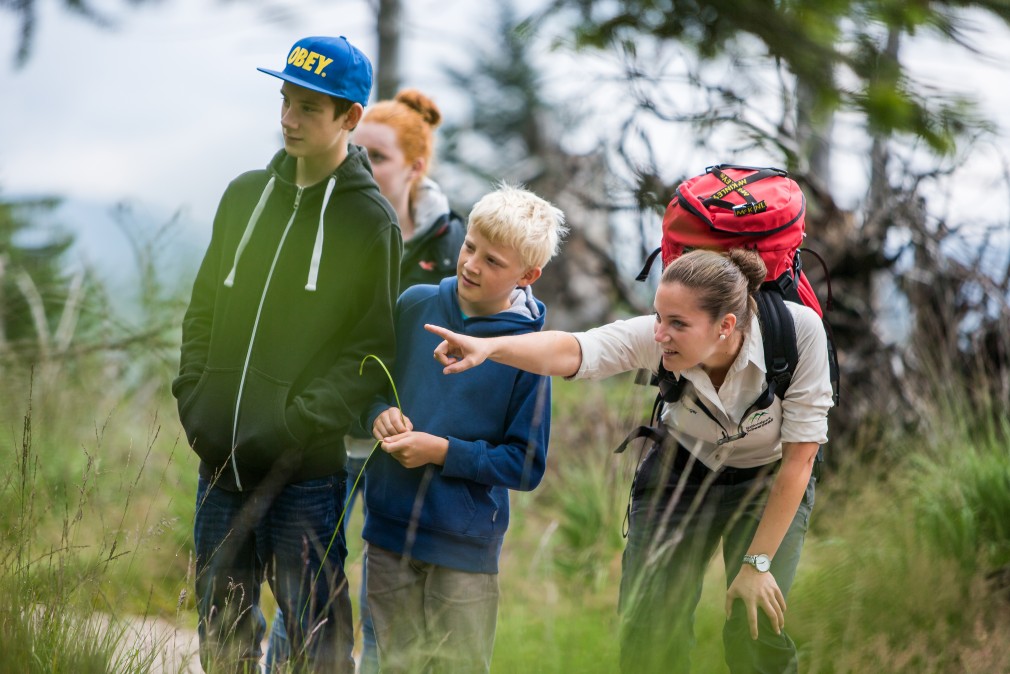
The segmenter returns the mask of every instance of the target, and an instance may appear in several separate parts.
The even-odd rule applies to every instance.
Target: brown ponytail
[[[685,254],[675,260],[664,270],[660,283],[680,283],[695,293],[699,306],[713,321],[717,321],[727,314],[732,312],[737,318],[737,327],[745,333],[757,308],[754,296],[761,286],[766,276],[766,268],[759,254],[750,250],[736,248],[722,253],[706,250],[695,250]]]

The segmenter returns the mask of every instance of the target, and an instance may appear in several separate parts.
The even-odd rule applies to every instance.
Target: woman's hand
[[[747,613],[752,639],[758,639],[758,616],[757,611],[759,607],[766,613],[776,634],[780,634],[784,626],[784,618],[786,610],[786,601],[771,572],[761,573],[746,563],[728,588],[725,608],[728,621],[732,613],[733,601],[738,598],[744,602]]]
[[[385,410],[374,420],[372,432],[373,437],[377,440],[382,441],[389,437],[407,432],[412,431],[413,426],[409,418],[406,417],[399,408],[391,407]]]
[[[489,360],[535,374],[550,376],[574,376],[579,371],[582,361],[581,347],[576,337],[570,333],[559,331],[531,332],[522,334],[480,338],[459,334],[438,326],[426,324],[425,329],[444,339],[434,350],[434,358],[443,364],[443,374],[453,374],[467,370]]]
[[[424,328],[436,335],[442,337],[444,341],[439,344],[434,351],[434,358],[444,366],[443,373],[448,374],[459,373],[481,364],[490,356],[490,350],[485,339],[472,337],[456,333],[441,327],[429,324],[425,324]]]

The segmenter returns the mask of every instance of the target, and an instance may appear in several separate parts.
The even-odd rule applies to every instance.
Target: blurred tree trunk
[[[578,155],[565,150],[561,143],[565,130],[577,124],[564,116],[567,111],[544,95],[550,91],[535,60],[536,26],[520,23],[513,1],[499,4],[495,40],[473,46],[474,65],[465,71],[450,69],[449,74],[458,88],[472,95],[473,119],[443,127],[443,163],[471,178],[476,191],[464,195],[459,187],[450,194],[454,200],[474,201],[501,179],[522,184],[564,211],[570,231],[560,253],[545,268],[533,291],[548,305],[547,322],[552,329],[576,330],[599,325],[629,311],[648,310],[631,289],[633,278],[623,278],[614,251],[615,234],[612,217],[615,210],[608,195],[609,160],[603,150]]]
[[[378,51],[376,100],[383,100],[392,99],[400,88],[400,57],[403,20],[403,9],[401,0],[378,0],[377,15]]]
[[[574,155],[563,152],[559,146],[544,148],[544,169],[529,179],[528,185],[531,190],[549,199],[564,211],[570,232],[559,255],[547,265],[535,288],[536,293],[549,307],[548,317],[551,329],[580,330],[604,324],[629,312],[649,313],[648,303],[639,299],[632,288],[633,278],[626,278],[617,263],[614,243],[618,235],[611,220],[613,211],[606,202],[608,168],[606,158],[602,152]]]
[[[739,2],[727,13],[719,2],[672,0],[671,11],[659,12],[646,0],[611,3],[594,0],[556,0],[554,15],[567,24],[578,45],[607,51],[621,64],[635,107],[624,125],[631,153],[621,141],[616,153],[636,182],[625,186],[643,208],[663,207],[680,179],[664,184],[671,171],[660,134],[648,131],[657,123],[684,125],[697,145],[713,154],[706,163],[747,159],[757,151],[790,170],[807,195],[807,247],[824,255],[830,273],[833,309],[827,314],[838,345],[842,377],[841,409],[833,415],[832,436],[844,443],[856,435],[888,437],[922,421],[922,394],[931,383],[933,355],[925,355],[911,342],[919,341],[942,362],[962,364],[972,351],[983,351],[990,370],[998,372],[995,396],[1007,390],[1009,339],[998,340],[999,330],[1010,321],[1005,292],[983,273],[982,259],[968,265],[947,259],[956,246],[974,246],[956,222],[948,225],[927,210],[927,198],[951,169],[892,166],[901,149],[934,151],[939,167],[957,142],[970,141],[980,128],[969,101],[918,83],[898,58],[901,36],[927,24],[941,38],[972,50],[963,33],[964,19],[954,8],[976,6],[1007,22],[1010,17],[1005,5],[983,2],[931,4],[928,8],[899,3],[882,14],[872,2],[849,0],[840,4]],[[856,113],[865,123],[871,178],[865,198],[858,210],[844,211],[835,203],[830,141],[834,112]],[[828,301],[828,282],[810,254],[802,260],[823,305]],[[781,106],[775,106],[774,92],[753,83],[777,69]],[[985,337],[975,346],[965,347],[973,322],[981,321]],[[670,81],[684,81],[694,95],[670,95]],[[977,290],[993,287],[992,302]],[[729,147],[707,139],[736,139]],[[728,64],[728,78],[718,69]]]
[[[799,150],[800,171],[807,174],[829,191],[833,181],[833,173],[831,163],[831,139],[834,123],[834,111],[817,109],[815,95],[808,86],[801,82],[797,84],[797,118],[796,133]]]
[[[886,231],[886,207],[889,196],[892,192],[891,183],[888,173],[889,153],[887,136],[879,132],[874,132],[870,156],[870,179],[866,210],[868,216],[863,228],[863,236],[871,243],[882,244]],[[899,63],[900,30],[892,26],[889,31],[882,57],[890,65]]]

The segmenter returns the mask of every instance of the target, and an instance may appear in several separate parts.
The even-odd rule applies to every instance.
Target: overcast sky
[[[0,90],[4,91],[0,114],[0,190],[6,195],[56,195],[66,198],[74,210],[56,216],[79,236],[79,248],[89,263],[130,254],[124,235],[108,214],[109,204],[125,201],[133,206],[133,222],[160,223],[176,212],[182,217],[174,239],[184,248],[200,251],[209,239],[209,227],[219,198],[229,181],[243,171],[264,166],[280,145],[280,81],[257,71],[258,65],[281,70],[293,42],[304,35],[343,35],[375,58],[374,18],[369,0],[306,0],[219,2],[204,0],[164,0],[131,11],[124,0],[95,0],[116,18],[116,29],[106,29],[54,7],[57,3],[43,0],[30,59],[25,67],[16,70],[12,64],[18,25],[9,11],[0,12]],[[458,0],[411,0],[403,62],[404,79],[428,91],[444,108],[460,95],[449,88],[440,64],[466,57],[460,42],[449,39],[448,12],[463,24],[478,25],[488,20],[473,14],[474,3]]]
[[[104,29],[54,8],[55,2],[41,2],[39,27],[28,66],[15,72],[9,65],[16,25],[9,12],[0,13],[0,44],[5,45],[0,80],[5,99],[0,114],[3,141],[0,156],[0,184],[6,193],[54,192],[68,197],[106,201],[134,199],[169,208],[188,206],[199,220],[212,213],[226,182],[243,170],[264,165],[279,145],[279,81],[255,70],[259,66],[281,69],[293,41],[309,34],[343,34],[370,55],[375,55],[374,21],[367,1],[313,2],[306,0],[284,0],[284,12],[269,11],[261,1],[214,3],[204,0],[165,0],[134,10],[124,10],[125,2],[106,2],[119,18],[117,30]],[[405,59],[405,73],[432,88],[445,87],[436,63],[447,51],[435,52],[442,40],[426,39],[415,22],[409,48],[426,50],[427,59]],[[416,0],[411,4],[422,17],[424,8],[455,6],[454,11],[465,16],[466,2]]]
[[[189,238],[202,248],[219,198],[227,182],[243,170],[263,166],[280,144],[278,81],[255,70],[258,65],[280,69],[294,39],[311,34],[343,34],[370,55],[375,55],[374,20],[370,0],[254,0],[212,3],[207,0],[163,0],[132,11],[124,0],[95,0],[118,18],[118,30],[104,29],[52,7],[58,3],[42,1],[31,59],[17,71],[11,66],[18,25],[9,11],[0,12],[0,92],[0,189],[6,195],[55,194],[100,208],[125,198],[152,219],[182,209]],[[406,2],[408,27],[403,52],[403,82],[430,92],[451,120],[464,99],[450,88],[442,69],[446,63],[464,64],[471,42],[492,29],[489,4],[463,0],[412,0]],[[1006,128],[1010,100],[1005,72],[1010,59],[1010,39],[1001,31],[983,42],[988,56],[968,56],[925,40],[906,46],[903,60],[938,86],[981,95],[983,112]],[[968,205],[991,200],[1003,159],[998,151],[979,150],[976,182],[963,190]],[[842,146],[839,152],[842,179],[857,185],[865,169],[865,149]],[[580,78],[557,74],[547,82],[570,91],[580,86]],[[566,56],[553,54],[549,60],[563,69]],[[712,161],[691,158],[700,170]],[[82,227],[108,227],[97,219]],[[1005,191],[997,207],[1007,209]],[[691,171],[681,163],[674,171]],[[607,128],[601,115],[599,129]]]

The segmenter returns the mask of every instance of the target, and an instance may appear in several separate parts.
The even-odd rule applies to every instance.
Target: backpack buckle
[[[772,283],[784,297],[790,297],[792,292],[796,289],[796,281],[793,275],[786,271],[785,271],[776,279]]]

